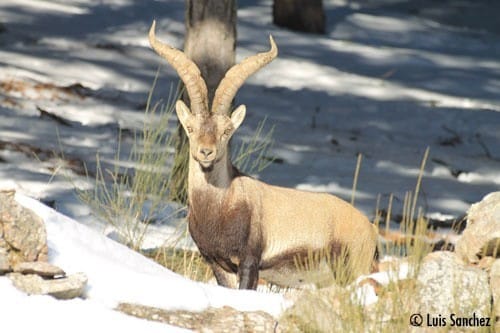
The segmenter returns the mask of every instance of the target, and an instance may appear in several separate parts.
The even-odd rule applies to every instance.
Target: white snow
[[[274,126],[272,157],[283,163],[274,163],[257,176],[272,184],[333,193],[349,201],[358,153],[363,155],[357,187],[356,206],[372,218],[379,196],[381,209],[387,207],[390,194],[394,194],[393,215],[402,213],[405,193],[414,189],[425,148],[430,147],[418,203],[429,217],[457,218],[489,192],[498,191],[500,183],[500,35],[493,31],[447,25],[428,16],[410,14],[404,1],[363,1],[325,0],[328,22],[326,35],[311,35],[292,32],[272,25],[272,1],[239,1],[237,60],[268,48],[268,35],[272,34],[279,46],[279,57],[249,80],[237,94],[237,103],[247,104],[247,117],[235,140],[244,140],[251,136],[260,121],[267,117],[267,127]],[[87,330],[94,329],[98,319],[115,328],[139,327],[153,331],[164,326],[127,317],[111,310],[119,301],[135,301],[168,308],[202,309],[208,306],[231,305],[241,309],[261,308],[277,316],[284,302],[280,295],[226,290],[185,280],[111,240],[117,238],[115,230],[95,216],[90,208],[76,199],[74,187],[92,189],[93,181],[71,171],[67,164],[83,162],[91,169],[95,168],[97,154],[109,165],[114,162],[118,146],[118,129],[133,131],[143,127],[145,102],[159,65],[160,75],[153,101],[165,100],[178,79],[174,71],[149,48],[146,35],[152,20],[157,19],[157,37],[180,48],[184,38],[184,1],[78,0],[56,1],[2,0],[0,4],[0,47],[0,188],[15,188],[18,200],[35,209],[46,221],[49,233],[50,259],[69,272],[84,271],[90,278],[85,300],[60,302],[47,297],[27,297],[11,289],[5,278],[0,278],[0,307],[9,305],[9,299],[26,308],[14,307],[10,323],[25,310],[44,323],[54,322],[57,314]],[[165,224],[155,224],[148,228],[144,248],[160,246],[178,231],[175,219]],[[121,145],[121,165],[127,165],[126,158],[133,140],[124,136]],[[69,121],[69,127],[40,114],[39,108]],[[84,92],[81,96],[60,88],[82,84]],[[49,202],[55,211],[26,196]],[[456,239],[445,230],[437,230],[446,239]],[[25,321],[22,328],[39,327],[36,323]],[[166,203],[165,214],[179,207]],[[84,320],[81,311],[97,321]],[[183,246],[192,247],[188,238]],[[41,305],[48,311],[36,311]]]
[[[152,324],[143,320],[129,318],[112,310],[121,302],[140,304],[174,310],[202,311],[208,307],[230,306],[242,311],[265,311],[276,317],[290,304],[279,294],[232,290],[213,285],[194,282],[172,272],[128,248],[26,196],[16,193],[16,200],[22,205],[32,210],[44,220],[47,230],[47,238],[49,249],[49,262],[63,268],[67,274],[83,272],[88,276],[88,286],[82,299],[66,301],[57,301],[49,296],[27,296],[13,289],[7,277],[0,277],[0,308],[9,308],[9,315],[2,323],[3,327],[17,327],[22,332],[32,327],[44,328],[56,332],[61,332],[63,327],[76,327],[77,332],[99,327],[119,328],[138,328],[142,332],[156,332],[163,326]],[[27,314],[36,313],[35,318],[25,319]],[[120,322],[115,327],[115,321]]]
[[[33,295],[29,296],[13,287],[7,277],[0,277],[0,291],[2,295],[0,299],[0,310],[7,315],[2,316],[2,324],[5,330],[15,330],[19,332],[32,332],[36,331],[51,332],[69,332],[82,333],[96,331],[113,332],[117,331],[124,332],[159,332],[192,332],[176,327],[135,318],[110,309],[95,301],[79,299],[63,301],[56,300],[50,296],[39,296]]]

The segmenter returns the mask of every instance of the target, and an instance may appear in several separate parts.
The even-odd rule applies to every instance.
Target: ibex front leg
[[[238,274],[240,282],[239,283],[239,289],[256,289],[257,287],[259,275],[258,276],[259,268],[259,258],[254,255],[247,255],[240,263],[238,270]]]

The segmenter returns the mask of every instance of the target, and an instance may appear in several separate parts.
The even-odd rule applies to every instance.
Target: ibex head
[[[161,57],[165,58],[176,71],[184,84],[190,100],[190,109],[180,99],[176,104],[176,111],[179,119],[189,139],[190,145],[190,151],[193,158],[198,161],[204,170],[209,170],[215,163],[226,155],[229,140],[235,131],[241,124],[245,117],[246,109],[244,105],[239,106],[229,117],[232,102],[238,90],[242,86],[246,79],[275,58],[278,52],[272,36],[270,36],[271,49],[267,52],[261,53],[247,58],[227,71],[216,90],[211,105],[211,109],[209,109],[208,93],[206,84],[197,65],[182,52],[157,40],[155,36],[155,21],[149,30],[149,40],[152,47]]]
[[[239,106],[232,114],[231,117],[221,114],[213,114],[207,117],[201,114],[192,114],[185,103],[180,100],[176,104],[176,111],[179,119],[189,139],[191,156],[201,165],[203,170],[209,170],[213,167],[214,163],[220,160],[226,156],[229,139],[244,120],[246,109],[244,105]]]

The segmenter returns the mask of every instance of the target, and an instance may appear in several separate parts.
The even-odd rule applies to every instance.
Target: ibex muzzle
[[[332,266],[327,266],[326,275],[312,275],[302,269],[301,263],[311,255],[320,254],[333,259],[344,253],[345,264],[353,276],[370,272],[376,251],[377,231],[364,215],[348,203],[330,194],[301,191],[269,185],[242,174],[231,164],[228,148],[229,140],[245,118],[246,108],[242,104],[228,116],[233,98],[247,78],[274,59],[279,52],[271,36],[271,50],[247,58],[228,71],[216,90],[210,112],[206,85],[197,66],[182,52],[157,40],[155,36],[155,22],[148,35],[151,45],[155,51],[172,65],[184,83],[190,99],[190,110],[181,100],[176,103],[177,115],[189,139],[190,149],[188,187],[189,209],[188,219],[190,232],[202,255],[209,262],[219,285],[235,287],[233,276],[239,277],[239,288],[256,289],[259,276],[275,284],[294,287],[306,284],[332,282]]]

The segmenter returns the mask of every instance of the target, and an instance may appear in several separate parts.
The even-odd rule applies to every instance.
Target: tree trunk
[[[216,88],[228,69],[234,65],[235,61],[236,31],[236,0],[186,0],[186,15],[185,19],[186,33],[184,51],[198,66],[207,85],[210,107]],[[170,198],[176,202],[187,203],[187,178],[189,146],[184,132],[180,124],[177,130],[178,136],[176,147],[176,155],[171,175]],[[181,97],[189,106],[189,99],[186,93]]]
[[[325,33],[325,15],[323,7],[322,0],[274,0],[273,9],[273,21],[276,25],[297,31],[312,33]]]

